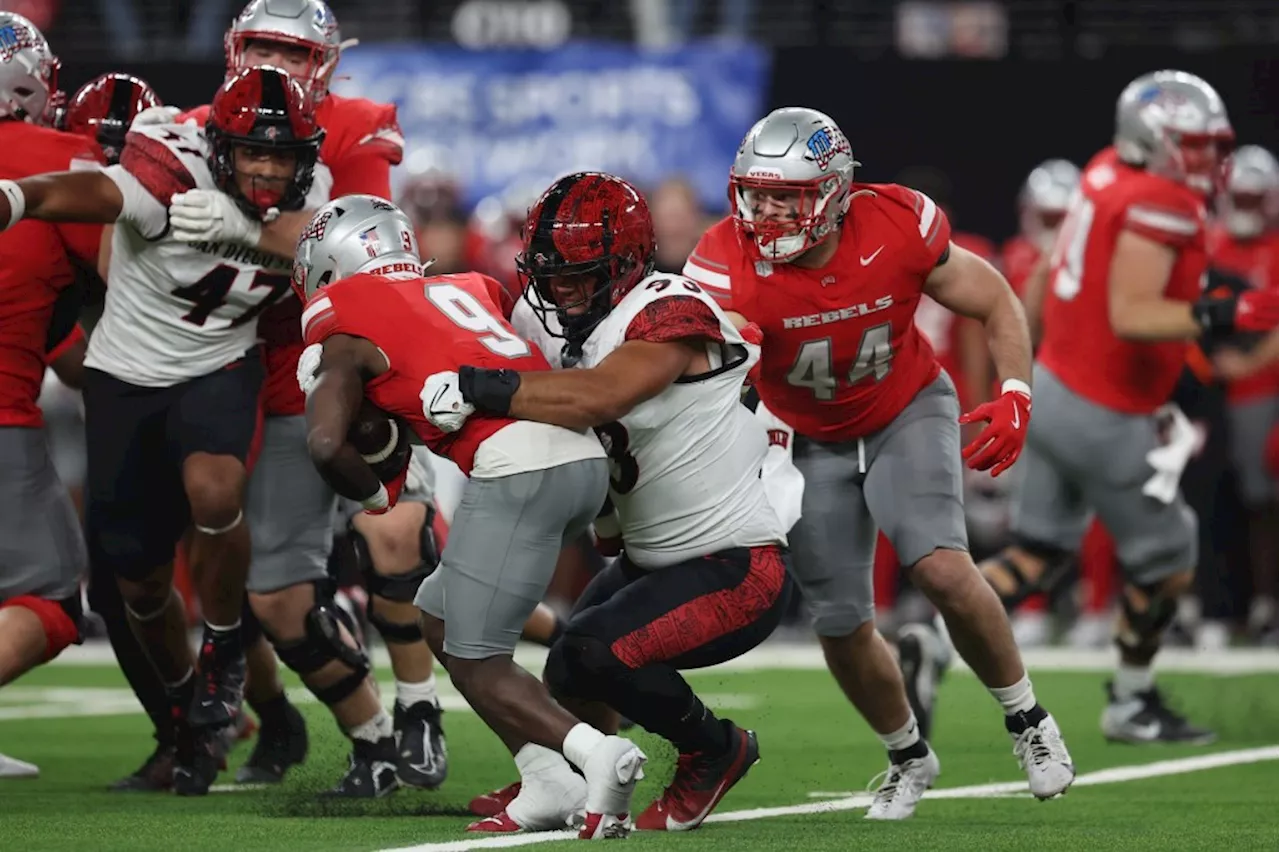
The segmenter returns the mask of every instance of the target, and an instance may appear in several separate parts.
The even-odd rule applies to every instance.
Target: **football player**
[[[1170,398],[1192,341],[1209,331],[1268,331],[1276,326],[1278,307],[1274,289],[1220,297],[1201,294],[1206,267],[1205,200],[1214,192],[1233,134],[1221,97],[1203,79],[1180,71],[1159,71],[1135,79],[1118,97],[1114,143],[1090,161],[1053,250],[1043,313],[1044,334],[1035,370],[1039,412],[1030,432],[1012,526],[1013,546],[981,567],[1001,597],[1012,602],[1032,591],[1051,589],[1068,570],[1091,515],[1096,513],[1113,537],[1125,580],[1116,637],[1121,663],[1108,689],[1101,727],[1106,738],[1131,742],[1210,742],[1215,736],[1169,708],[1153,681],[1152,663],[1182,593],[1190,587],[1197,558],[1197,520],[1176,488],[1191,447],[1163,446],[1156,413]]]
[[[587,810],[583,836],[622,836],[628,831],[630,800],[646,756],[632,743],[581,723],[552,700],[542,683],[517,666],[511,657],[523,625],[545,592],[562,546],[586,531],[606,498],[606,455],[595,437],[573,430],[499,416],[471,416],[448,433],[427,422],[428,378],[470,362],[493,367],[550,369],[540,352],[515,334],[500,312],[501,284],[474,273],[423,278],[411,222],[398,208],[370,196],[347,196],[325,206],[303,233],[295,265],[294,284],[309,300],[303,314],[303,335],[310,345],[299,366],[299,382],[308,392],[308,446],[320,473],[343,496],[360,501],[365,511],[382,512],[395,505],[405,474],[379,477],[348,441],[349,428],[365,397],[384,412],[407,421],[432,451],[449,457],[469,478],[439,567],[419,588],[415,602],[423,611],[422,630],[459,690],[524,767],[554,761],[558,751],[583,770],[586,780],[567,772],[560,794],[568,814]]]
[[[59,123],[62,129],[93,139],[99,146],[107,163],[111,165],[118,163],[126,140],[126,135],[137,116],[145,110],[163,106],[149,83],[132,75],[121,73],[107,73],[93,79],[76,91],[61,114]]]
[[[311,104],[299,86],[276,68],[244,69],[219,88],[207,130],[188,125],[148,126],[130,134],[119,164],[100,171],[65,172],[0,183],[0,221],[10,227],[24,219],[118,223],[113,238],[106,305],[87,351],[85,393],[89,502],[86,523],[91,559],[108,564],[117,575],[129,614],[170,693],[174,714],[191,732],[173,784],[179,793],[206,792],[219,763],[214,734],[238,714],[243,683],[240,613],[251,545],[243,516],[245,464],[257,427],[262,368],[257,345],[256,317],[290,289],[283,261],[241,245],[186,241],[176,238],[168,210],[173,195],[198,187],[225,192],[258,222],[304,206],[310,191],[323,198],[328,180],[315,181],[321,130],[315,125]],[[185,634],[185,617],[171,587],[173,548],[187,529],[206,622],[197,675]]]
[[[88,561],[78,516],[50,461],[38,399],[47,362],[71,385],[78,383],[84,336],[75,323],[80,304],[61,295],[74,290],[76,275],[72,257],[91,266],[96,264],[100,227],[26,221],[0,233],[0,440],[0,644],[0,685],[6,684],[80,640],[82,612],[79,585]],[[58,62],[42,34],[25,17],[9,12],[0,12],[0,183],[6,185],[41,172],[93,166],[99,159],[93,145],[82,137],[57,131],[51,126],[64,97],[57,84]],[[0,777],[35,776],[38,767],[0,754]],[[5,214],[0,223],[10,224],[13,216]]]
[[[764,428],[740,402],[743,381],[760,354],[698,285],[679,274],[653,274],[656,250],[653,223],[645,200],[630,184],[612,175],[579,172],[557,180],[529,210],[517,266],[526,284],[523,308],[531,306],[547,336],[564,339],[564,363],[579,369],[522,373],[468,365],[449,377],[465,402],[461,410],[596,431],[611,458],[610,495],[625,552],[591,582],[577,602],[564,634],[549,652],[544,677],[554,696],[584,719],[600,720],[585,704],[599,701],[678,747],[675,779],[635,822],[641,830],[694,830],[760,756],[755,734],[711,713],[678,671],[718,664],[744,654],[774,632],[785,605],[786,530],[769,503],[760,474],[768,443]],[[571,768],[562,760],[523,775],[520,790],[503,812],[473,825],[471,830],[506,831],[550,828],[566,818],[540,788],[553,773],[567,777]],[[458,415],[433,395],[432,406],[443,406],[451,423]],[[561,361],[557,346],[547,345],[551,361]]]
[[[1040,309],[1043,302],[1043,288],[1026,286],[1037,279],[1033,275],[1039,267],[1047,263],[1049,253],[1080,180],[1080,170],[1073,164],[1063,159],[1051,159],[1039,164],[1028,176],[1018,197],[1019,233],[1005,242],[1001,249],[1001,270],[1015,291],[1023,300],[1033,341],[1039,338]]]
[[[1257,335],[1216,351],[1214,360],[1217,376],[1226,381],[1231,453],[1240,495],[1248,513],[1249,545],[1255,588],[1255,601],[1248,626],[1262,635],[1276,627],[1276,556],[1277,482],[1264,466],[1266,442],[1277,422],[1278,348],[1277,332],[1273,330],[1260,339]],[[1278,280],[1277,183],[1280,179],[1275,156],[1259,146],[1242,146],[1233,154],[1216,221],[1208,236],[1209,261],[1214,268],[1234,274],[1257,290],[1277,290]]]
[[[265,344],[265,419],[261,454],[249,483],[248,522],[253,534],[253,562],[248,581],[254,607],[277,642],[277,651],[290,669],[307,662],[278,643],[299,640],[314,583],[325,581],[335,495],[317,475],[306,453],[304,403],[295,375],[301,350],[300,302],[288,297],[263,314],[258,327]],[[397,744],[397,776],[403,783],[431,789],[441,784],[447,772],[447,757],[431,654],[418,629],[413,594],[436,560],[431,531],[434,512],[429,491],[409,491],[396,509],[380,516],[348,511],[348,532],[338,540],[356,557],[369,592],[368,619],[387,644],[397,687],[393,723]],[[316,104],[316,121],[325,131],[319,158],[332,174],[334,197],[357,192],[390,199],[390,171],[403,157],[403,141],[393,106],[332,94],[329,89],[344,44],[337,21],[323,0],[255,0],[246,6],[225,35],[227,74],[252,65],[271,65],[289,72]],[[252,704],[264,722],[258,745],[236,778],[247,783],[275,782],[299,754],[282,695]],[[237,216],[222,195],[195,191],[175,203],[175,219],[186,234],[197,239],[237,238],[226,225]],[[266,656],[250,660],[250,695],[259,684],[278,682]],[[177,118],[203,125],[210,112],[204,105]],[[368,789],[340,783],[339,790]],[[292,261],[294,243],[283,256]]]
[[[906,819],[940,771],[937,757],[921,736],[893,655],[875,628],[871,571],[877,528],[883,530],[915,584],[941,612],[958,650],[1004,710],[1005,724],[1034,795],[1044,799],[1063,793],[1074,778],[1073,766],[1054,719],[1037,702],[999,600],[975,569],[968,548],[962,503],[960,423],[988,421],[977,438],[962,450],[969,467],[998,475],[1014,463],[1022,449],[1031,408],[1030,345],[1021,306],[1007,283],[988,263],[951,242],[947,217],[928,196],[898,185],[855,183],[851,146],[830,117],[809,108],[784,108],[767,115],[748,132],[732,166],[729,191],[733,213],[706,232],[685,268],[685,273],[763,332],[759,390],[762,405],[795,433],[793,458],[805,481],[801,518],[791,532],[794,575],[810,604],[829,669],[887,747],[891,765],[867,815],[871,819]],[[982,322],[1003,386],[998,398],[961,417],[954,387],[912,318],[924,293],[949,310]]]

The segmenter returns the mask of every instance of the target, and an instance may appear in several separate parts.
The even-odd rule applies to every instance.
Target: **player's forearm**
[[[271,223],[263,225],[258,242],[258,249],[288,260],[293,260],[300,235],[313,216],[314,210],[282,212],[278,218]]]
[[[601,381],[597,372],[592,370],[566,370],[522,374],[520,386],[511,401],[510,416],[547,423],[577,430],[589,428],[616,421],[631,409],[630,401],[608,382]]]
[[[1141,300],[1112,300],[1110,307],[1110,322],[1113,330],[1118,337],[1124,340],[1150,342],[1192,340],[1200,335],[1202,326],[1191,303],[1158,297]]]
[[[56,222],[76,222],[110,224],[118,220],[123,206],[123,196],[114,182],[100,171],[75,171],[39,175],[16,181],[0,181],[0,226],[8,226],[22,219],[32,219]]]
[[[316,469],[335,492],[351,500],[364,501],[379,491],[381,482],[374,471],[346,438],[363,399],[363,384],[354,368],[345,359],[350,353],[339,351],[336,346],[334,351],[325,355],[333,360],[322,363],[318,380],[307,397],[306,411],[308,452]]]
[[[1007,380],[1016,379],[1029,383],[1031,374],[1032,350],[1030,335],[1024,311],[1018,299],[1006,285],[1007,297],[999,299],[993,309],[986,317],[983,324],[991,357],[998,377],[1002,383]],[[985,396],[987,387],[972,390]]]
[[[327,453],[311,451],[313,463],[321,477],[337,494],[356,502],[363,502],[376,494],[382,487],[382,483],[370,465],[364,461],[360,454],[350,443],[344,441]]]

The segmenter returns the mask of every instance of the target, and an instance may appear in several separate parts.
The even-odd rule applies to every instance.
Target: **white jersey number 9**
[[[472,295],[454,284],[439,283],[426,285],[424,291],[427,299],[450,320],[463,329],[476,333],[480,342],[493,353],[508,358],[518,358],[531,354],[529,344],[504,326],[501,320],[495,317]]]

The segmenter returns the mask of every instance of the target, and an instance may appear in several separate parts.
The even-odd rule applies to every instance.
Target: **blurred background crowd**
[[[337,0],[330,4],[352,46],[343,55],[335,91],[396,103],[408,151],[394,178],[398,198],[417,223],[420,243],[441,272],[477,269],[515,286],[513,257],[526,207],[552,179],[573,169],[594,168],[618,173],[645,187],[657,226],[660,269],[678,272],[703,230],[727,212],[725,180],[737,143],[755,119],[776,106],[804,104],[831,113],[851,140],[865,181],[902,183],[927,192],[950,213],[958,241],[1002,267],[1015,286],[1027,275],[1063,213],[1065,194],[1038,192],[1032,170],[1049,159],[1081,166],[1109,141],[1116,95],[1139,73],[1171,66],[1203,75],[1223,95],[1240,143],[1277,148],[1277,6],[1268,0],[677,0]],[[1179,619],[1181,641],[1205,646],[1276,641],[1276,506],[1249,505],[1240,498],[1227,424],[1228,378],[1210,357],[1189,364],[1180,402],[1201,433],[1201,451],[1183,479],[1188,498],[1201,514],[1202,552],[1197,595]],[[0,7],[25,14],[45,32],[62,61],[67,91],[105,70],[129,71],[152,83],[166,103],[184,107],[207,102],[222,77],[222,35],[241,0],[0,0]],[[1053,600],[1030,600],[1014,621],[1022,644],[1107,645],[1118,583],[1107,531],[1097,526],[1086,540],[1076,584]],[[983,338],[927,299],[917,318],[973,405],[991,384]],[[75,487],[84,477],[84,454],[77,398],[51,378],[43,400],[61,476]],[[1002,547],[1008,522],[1008,483],[980,475],[969,484],[968,509],[975,557]],[[920,613],[890,553],[876,573],[882,623]],[[551,592],[553,606],[568,607],[586,579],[581,562],[567,556]],[[1269,229],[1275,230],[1275,186],[1263,198]],[[1247,532],[1250,512],[1270,518],[1263,534]],[[1069,165],[1051,167],[1074,181]]]

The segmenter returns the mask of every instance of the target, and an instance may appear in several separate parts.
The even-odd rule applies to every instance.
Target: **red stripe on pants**
[[[678,606],[638,629],[612,642],[611,651],[625,665],[633,669],[678,657],[723,636],[748,626],[768,612],[777,600],[785,582],[785,567],[779,546],[751,547],[749,571],[737,586],[702,595]]]

